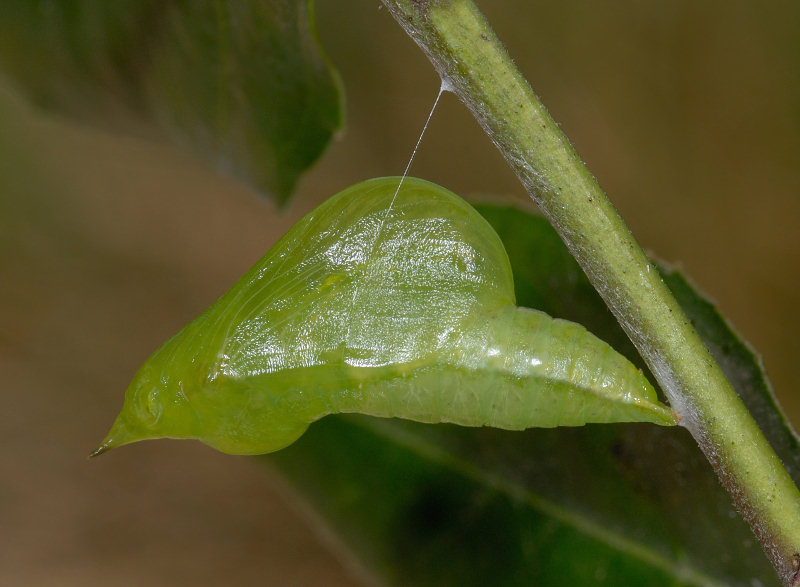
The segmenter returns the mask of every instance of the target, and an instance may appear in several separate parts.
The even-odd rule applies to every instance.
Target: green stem
[[[681,421],[697,441],[762,544],[785,584],[792,585],[794,555],[800,548],[800,493],[759,429],[670,292],[603,191],[520,73],[472,0],[382,0],[392,14],[429,57],[447,87],[469,107],[568,246],[649,365]]]

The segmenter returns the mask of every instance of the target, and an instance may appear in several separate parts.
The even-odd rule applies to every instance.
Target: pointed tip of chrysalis
[[[118,419],[114,424],[105,438],[97,448],[88,455],[88,459],[94,458],[110,450],[129,443],[142,439],[141,437],[131,434],[126,426]]]
[[[114,433],[114,428],[94,451],[90,453],[87,458],[92,459],[101,455],[102,454],[129,442],[129,441],[120,439],[119,435]]]
[[[107,438],[93,451],[89,454],[87,458],[90,459],[94,458],[115,447],[116,445],[112,438]]]

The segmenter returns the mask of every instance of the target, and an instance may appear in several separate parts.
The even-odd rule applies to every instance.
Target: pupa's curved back
[[[454,194],[427,181],[407,177],[396,195],[399,178],[380,178],[359,183],[335,195],[296,224],[206,315],[206,327],[218,331],[214,337],[220,343],[216,372],[236,378],[278,370],[313,366],[339,359],[356,366],[373,366],[410,361],[430,353],[449,323],[455,329],[478,308],[514,303],[513,280],[507,255],[497,234],[472,207]]]

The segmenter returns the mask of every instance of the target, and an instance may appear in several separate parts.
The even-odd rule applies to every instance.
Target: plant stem
[[[567,245],[649,365],[680,420],[697,441],[743,515],[747,519],[785,584],[792,585],[794,555],[800,548],[800,493],[759,429],[670,292],[600,187],[516,67],[472,0],[382,0],[392,14],[429,57],[447,87],[468,106]]]

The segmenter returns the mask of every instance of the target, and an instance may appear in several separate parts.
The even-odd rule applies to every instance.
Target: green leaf
[[[326,418],[316,424],[292,447],[264,458],[281,469],[368,568],[393,585],[563,585],[584,582],[617,585],[770,585],[778,580],[745,522],[739,517],[704,457],[686,430],[638,424],[603,425],[519,432],[426,425],[354,416]],[[640,361],[624,334],[546,220],[512,208],[481,206],[480,210],[499,232],[511,258],[519,304],[537,307],[557,317],[578,321],[634,359]],[[723,365],[746,400],[763,406],[754,415],[769,426],[769,436],[784,440],[778,447],[782,459],[797,463],[797,441],[773,402],[759,364],[730,330],[716,311],[677,273],[664,272],[669,283],[713,350],[723,353]]]
[[[282,204],[290,195],[299,177],[321,154],[342,121],[341,85],[315,37],[312,0],[233,1],[197,2],[186,0],[103,0],[9,0],[4,2],[0,36],[0,65],[39,103],[87,119],[118,123],[120,103],[158,122],[174,139],[198,149],[224,169],[243,176]]]

